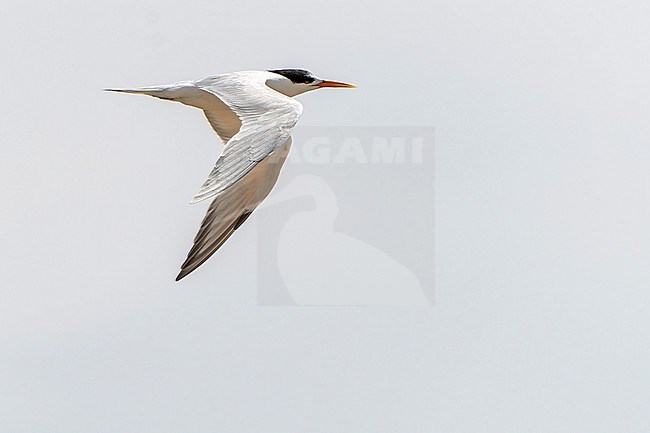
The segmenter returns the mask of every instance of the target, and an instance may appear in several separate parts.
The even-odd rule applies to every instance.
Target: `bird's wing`
[[[238,116],[221,100],[213,93],[201,89],[192,82],[179,82],[166,85],[127,89],[106,89],[106,90],[125,93],[142,94],[156,97],[161,99],[174,101],[202,109],[204,112],[208,121],[224,145],[241,129],[242,123]]]
[[[176,279],[177,282],[196,269],[202,264],[233,234],[236,229],[250,213],[246,208],[246,202],[247,184],[241,182],[224,192],[213,200],[204,218],[185,261],[181,266],[181,270]]]
[[[253,71],[221,75],[200,80],[192,83],[198,88],[214,95],[228,107],[241,121],[241,129],[229,140],[209,176],[191,203],[196,203],[221,193],[241,179],[261,161],[289,139],[292,131],[302,112],[302,104],[270,88],[265,84],[268,76]]]
[[[244,222],[269,193],[275,184],[291,144],[291,140],[289,138],[284,145],[271,153],[233,185],[215,197],[208,210],[195,237],[193,246],[189,252],[185,261],[181,266],[181,270],[175,281],[180,280],[196,269],[221,247],[224,243]]]

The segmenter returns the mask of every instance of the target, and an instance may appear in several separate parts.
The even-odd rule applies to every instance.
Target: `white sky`
[[[4,0],[0,6],[0,146],[0,252],[0,430],[10,432],[324,432],[645,432],[650,393],[650,192],[650,5],[640,1],[532,1],[270,2],[68,1],[32,3]],[[308,94],[301,98],[306,109],[299,125],[423,125],[436,127],[435,305],[431,307],[263,307],[256,304],[256,230],[243,228],[225,252],[180,284],[172,281],[205,208],[185,206],[207,174],[216,152],[215,137],[198,111],[157,100],[102,93],[104,87],[158,84],[235,70],[303,66],[322,76],[359,84],[357,91]]]

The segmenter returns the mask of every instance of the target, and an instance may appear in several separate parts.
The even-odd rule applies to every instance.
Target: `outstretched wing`
[[[212,94],[230,108],[242,123],[238,132],[229,140],[209,176],[191,203],[195,203],[214,196],[236,183],[269,154],[288,140],[292,131],[302,112],[302,104],[268,87],[265,83],[268,77],[263,73],[249,71],[217,76],[194,82],[195,87]]]
[[[178,281],[196,269],[221,247],[224,243],[243,223],[271,191],[276,182],[291,145],[291,138],[283,146],[275,150],[252,169],[236,183],[216,196],[212,202],[202,222],[199,230],[194,240],[194,244],[189,252],[186,260],[181,266],[181,270],[176,279]]]
[[[234,232],[248,216],[253,211],[247,209],[246,196],[251,185],[244,182],[240,182],[213,200],[202,222],[199,230],[194,240],[194,244],[189,252],[185,261],[181,266],[181,270],[176,278],[177,282],[196,269],[208,259]]]

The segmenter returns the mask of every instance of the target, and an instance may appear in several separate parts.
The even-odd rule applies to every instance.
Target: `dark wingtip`
[[[111,92],[124,93],[133,93],[138,89],[119,88],[104,88],[103,91]]]
[[[177,282],[184,278],[187,274],[183,274],[185,273],[182,271],[176,276],[175,281]]]

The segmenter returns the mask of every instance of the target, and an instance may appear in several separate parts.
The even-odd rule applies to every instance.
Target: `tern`
[[[104,89],[110,91],[146,95],[177,102],[203,110],[208,121],[223,144],[224,148],[209,176],[191,203],[195,203],[208,199],[212,200],[176,281],[180,280],[195,270],[214,254],[224,243],[246,220],[271,191],[275,184],[292,143],[291,134],[302,112],[303,106],[292,97],[320,88],[355,88],[351,84],[318,78],[308,71],[301,69],[278,69],[266,71],[244,71],[217,75],[194,81],[179,82],[165,85],[138,88]]]

